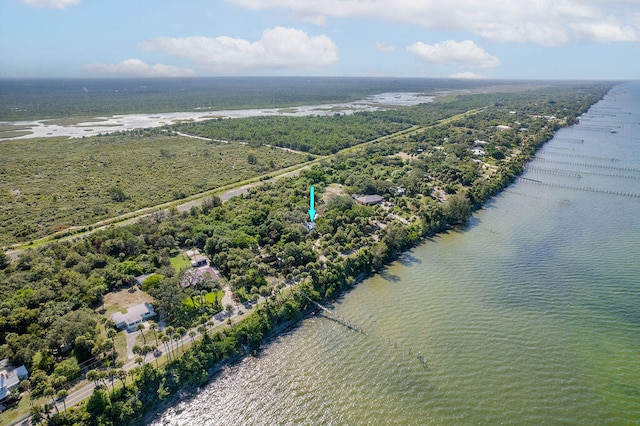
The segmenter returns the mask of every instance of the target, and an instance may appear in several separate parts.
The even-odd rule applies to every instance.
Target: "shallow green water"
[[[604,192],[640,193],[640,84],[618,86],[586,114],[580,125],[560,131],[539,154],[524,177],[548,184],[581,188],[570,189],[520,180],[475,215],[466,229],[444,235],[426,243],[407,254],[384,273],[362,283],[334,305],[335,311],[368,332],[361,335],[325,318],[313,318],[269,345],[258,358],[250,358],[230,369],[192,398],[161,414],[154,424],[349,424],[640,424],[640,198],[615,195]]]

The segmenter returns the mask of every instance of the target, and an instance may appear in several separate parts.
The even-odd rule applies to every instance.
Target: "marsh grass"
[[[28,126],[24,126],[8,124],[0,124],[0,139],[11,138],[23,136],[28,135],[33,133]]]
[[[74,226],[81,226],[143,208],[186,197],[221,186],[246,179],[306,161],[306,156],[269,147],[253,147],[237,144],[218,144],[196,139],[164,135],[136,135],[129,133],[122,135],[115,135],[70,139],[55,138],[6,141],[0,143],[0,204],[0,246],[37,238]],[[256,160],[254,164],[247,162],[248,154],[253,154]]]

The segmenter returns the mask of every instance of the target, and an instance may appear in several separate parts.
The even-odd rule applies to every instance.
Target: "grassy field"
[[[171,253],[170,260],[172,266],[177,273],[182,269],[191,267],[190,261],[185,254],[181,251],[175,251]]]
[[[33,239],[73,226],[92,224],[102,219],[195,194],[305,161],[308,156],[269,147],[255,148],[239,144],[219,144],[191,138],[139,132],[123,135],[103,136],[78,139],[36,139],[4,142],[0,144],[0,158],[4,159],[0,166],[0,246]]]

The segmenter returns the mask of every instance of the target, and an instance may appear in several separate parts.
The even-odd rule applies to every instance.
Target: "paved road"
[[[217,190],[212,190],[198,196],[193,196],[198,198],[177,205],[174,201],[128,213],[122,217],[131,217],[128,219],[118,221],[118,217],[109,219],[90,225],[91,230],[83,233],[71,235],[54,241],[60,241],[73,240],[78,238],[82,238],[98,230],[107,228],[112,225],[121,226],[129,225],[137,222],[143,218],[148,217],[156,212],[163,211],[167,212],[171,208],[176,207],[180,212],[190,210],[193,206],[197,207],[203,204],[205,200],[209,199],[215,194]],[[251,188],[259,186],[266,182],[273,183],[283,178],[297,176],[301,171],[310,167],[323,158],[318,159],[292,166],[270,178],[265,180],[259,180],[241,186],[236,188],[229,189],[218,195],[223,202],[235,197],[247,193]],[[7,255],[13,260],[17,260],[24,248],[16,248],[6,251]],[[49,239],[50,236],[30,242],[35,244]],[[31,244],[28,242],[21,245],[23,247],[27,247]],[[83,227],[77,226],[78,229]]]

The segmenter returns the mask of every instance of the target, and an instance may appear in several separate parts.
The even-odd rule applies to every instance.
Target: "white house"
[[[195,268],[208,265],[208,259],[205,255],[198,254],[191,258],[190,262],[191,266]]]
[[[28,378],[28,372],[24,364],[16,368],[9,365],[7,359],[0,361],[0,401],[7,397],[11,391],[18,387],[20,381]]]
[[[155,315],[154,309],[151,304],[145,302],[129,308],[126,313],[116,312],[111,317],[118,329],[125,329],[130,331],[134,331],[137,325],[142,323],[142,322]]]
[[[195,268],[208,265],[208,259],[206,256],[202,255],[198,249],[195,249],[191,250],[187,250],[185,253],[189,259],[190,261],[191,266]]]

